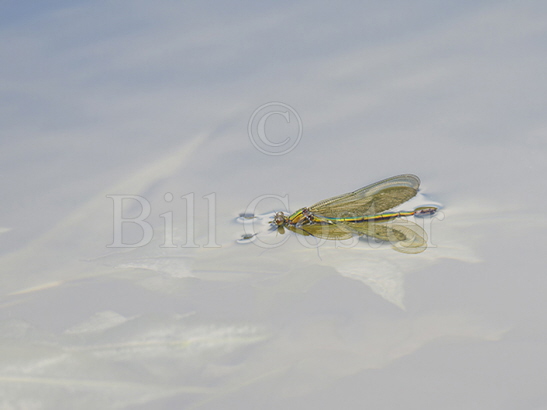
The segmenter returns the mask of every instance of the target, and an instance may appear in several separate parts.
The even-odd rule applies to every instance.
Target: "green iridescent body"
[[[338,240],[348,239],[355,235],[364,235],[391,242],[395,250],[406,253],[419,253],[427,248],[427,236],[424,230],[418,225],[401,217],[417,215],[430,215],[436,212],[437,208],[433,207],[425,207],[417,208],[413,211],[391,212],[384,212],[407,201],[416,195],[419,189],[420,181],[416,175],[406,174],[386,179],[349,193],[333,197],[319,202],[309,207],[302,208],[287,217],[282,211],[276,214],[272,223],[283,234],[285,228],[298,234],[332,240]]]

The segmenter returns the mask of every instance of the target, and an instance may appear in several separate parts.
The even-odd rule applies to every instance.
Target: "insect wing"
[[[308,208],[314,215],[329,218],[336,218],[362,216],[376,214],[388,210],[405,202],[415,196],[419,188],[420,180],[416,175],[406,174],[386,179],[370,185],[350,193],[337,196],[321,201]]]
[[[342,240],[351,238],[355,233],[347,225],[328,223],[311,223],[313,224],[308,224],[298,227],[292,227],[288,226],[288,228],[294,232],[299,233],[303,235],[310,235],[321,239],[334,240]]]
[[[410,221],[397,219],[392,221],[384,222],[371,222],[351,223],[345,224],[357,234],[370,236],[385,241],[390,242],[395,250],[403,253],[414,254],[422,252],[427,248],[427,234],[420,226]]]

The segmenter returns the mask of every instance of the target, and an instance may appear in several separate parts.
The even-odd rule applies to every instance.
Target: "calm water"
[[[14,7],[3,18],[0,45],[6,60],[0,69],[3,106],[0,158],[3,207],[0,225],[0,407],[29,409],[56,408],[275,408],[314,409],[347,408],[538,409],[546,407],[547,314],[544,236],[547,219],[540,209],[547,197],[543,175],[547,172],[545,49],[547,10],[543,3],[481,2],[450,7],[397,1],[390,5],[356,3],[347,9],[304,2],[266,6],[149,6],[143,5],[106,6],[85,2],[31,12]],[[412,172],[423,180],[419,197],[401,208],[409,210],[420,204],[443,204],[440,214],[422,221],[429,235],[429,249],[417,255],[401,254],[386,246],[359,241],[348,246],[302,244],[295,235],[268,233],[267,216],[252,229],[260,234],[250,244],[237,243],[253,220],[237,220],[246,210],[265,216],[276,210],[297,209],[393,175]],[[123,195],[123,239],[115,231]],[[143,241],[142,246],[120,248],[116,238],[125,244]]]

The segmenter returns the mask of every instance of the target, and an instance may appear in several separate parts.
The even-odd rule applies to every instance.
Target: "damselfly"
[[[419,189],[420,181],[416,175],[406,174],[386,179],[349,193],[333,197],[319,202],[309,207],[302,208],[288,216],[281,212],[276,213],[274,219],[270,222],[280,233],[284,233],[285,228],[301,235],[312,236],[323,239],[338,240],[348,239],[355,235],[372,237],[384,241],[390,242],[396,250],[406,253],[418,253],[424,251],[427,246],[427,236],[424,230],[417,224],[401,217],[432,215],[437,211],[437,207],[429,206],[416,208],[412,211],[390,212],[385,212],[407,201],[416,195]]]

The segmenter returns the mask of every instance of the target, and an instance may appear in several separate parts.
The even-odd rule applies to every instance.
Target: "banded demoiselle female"
[[[372,237],[384,241],[390,242],[395,250],[405,253],[418,253],[424,251],[427,246],[427,236],[424,230],[418,225],[401,217],[433,215],[437,210],[436,206],[418,207],[412,211],[390,212],[385,212],[407,201],[416,195],[419,189],[420,181],[416,175],[406,174],[385,179],[352,192],[333,197],[319,202],[309,207],[302,208],[288,216],[281,212],[277,212],[271,223],[280,233],[284,233],[285,228],[301,235],[312,236],[323,239],[336,240],[348,239],[355,235]]]

